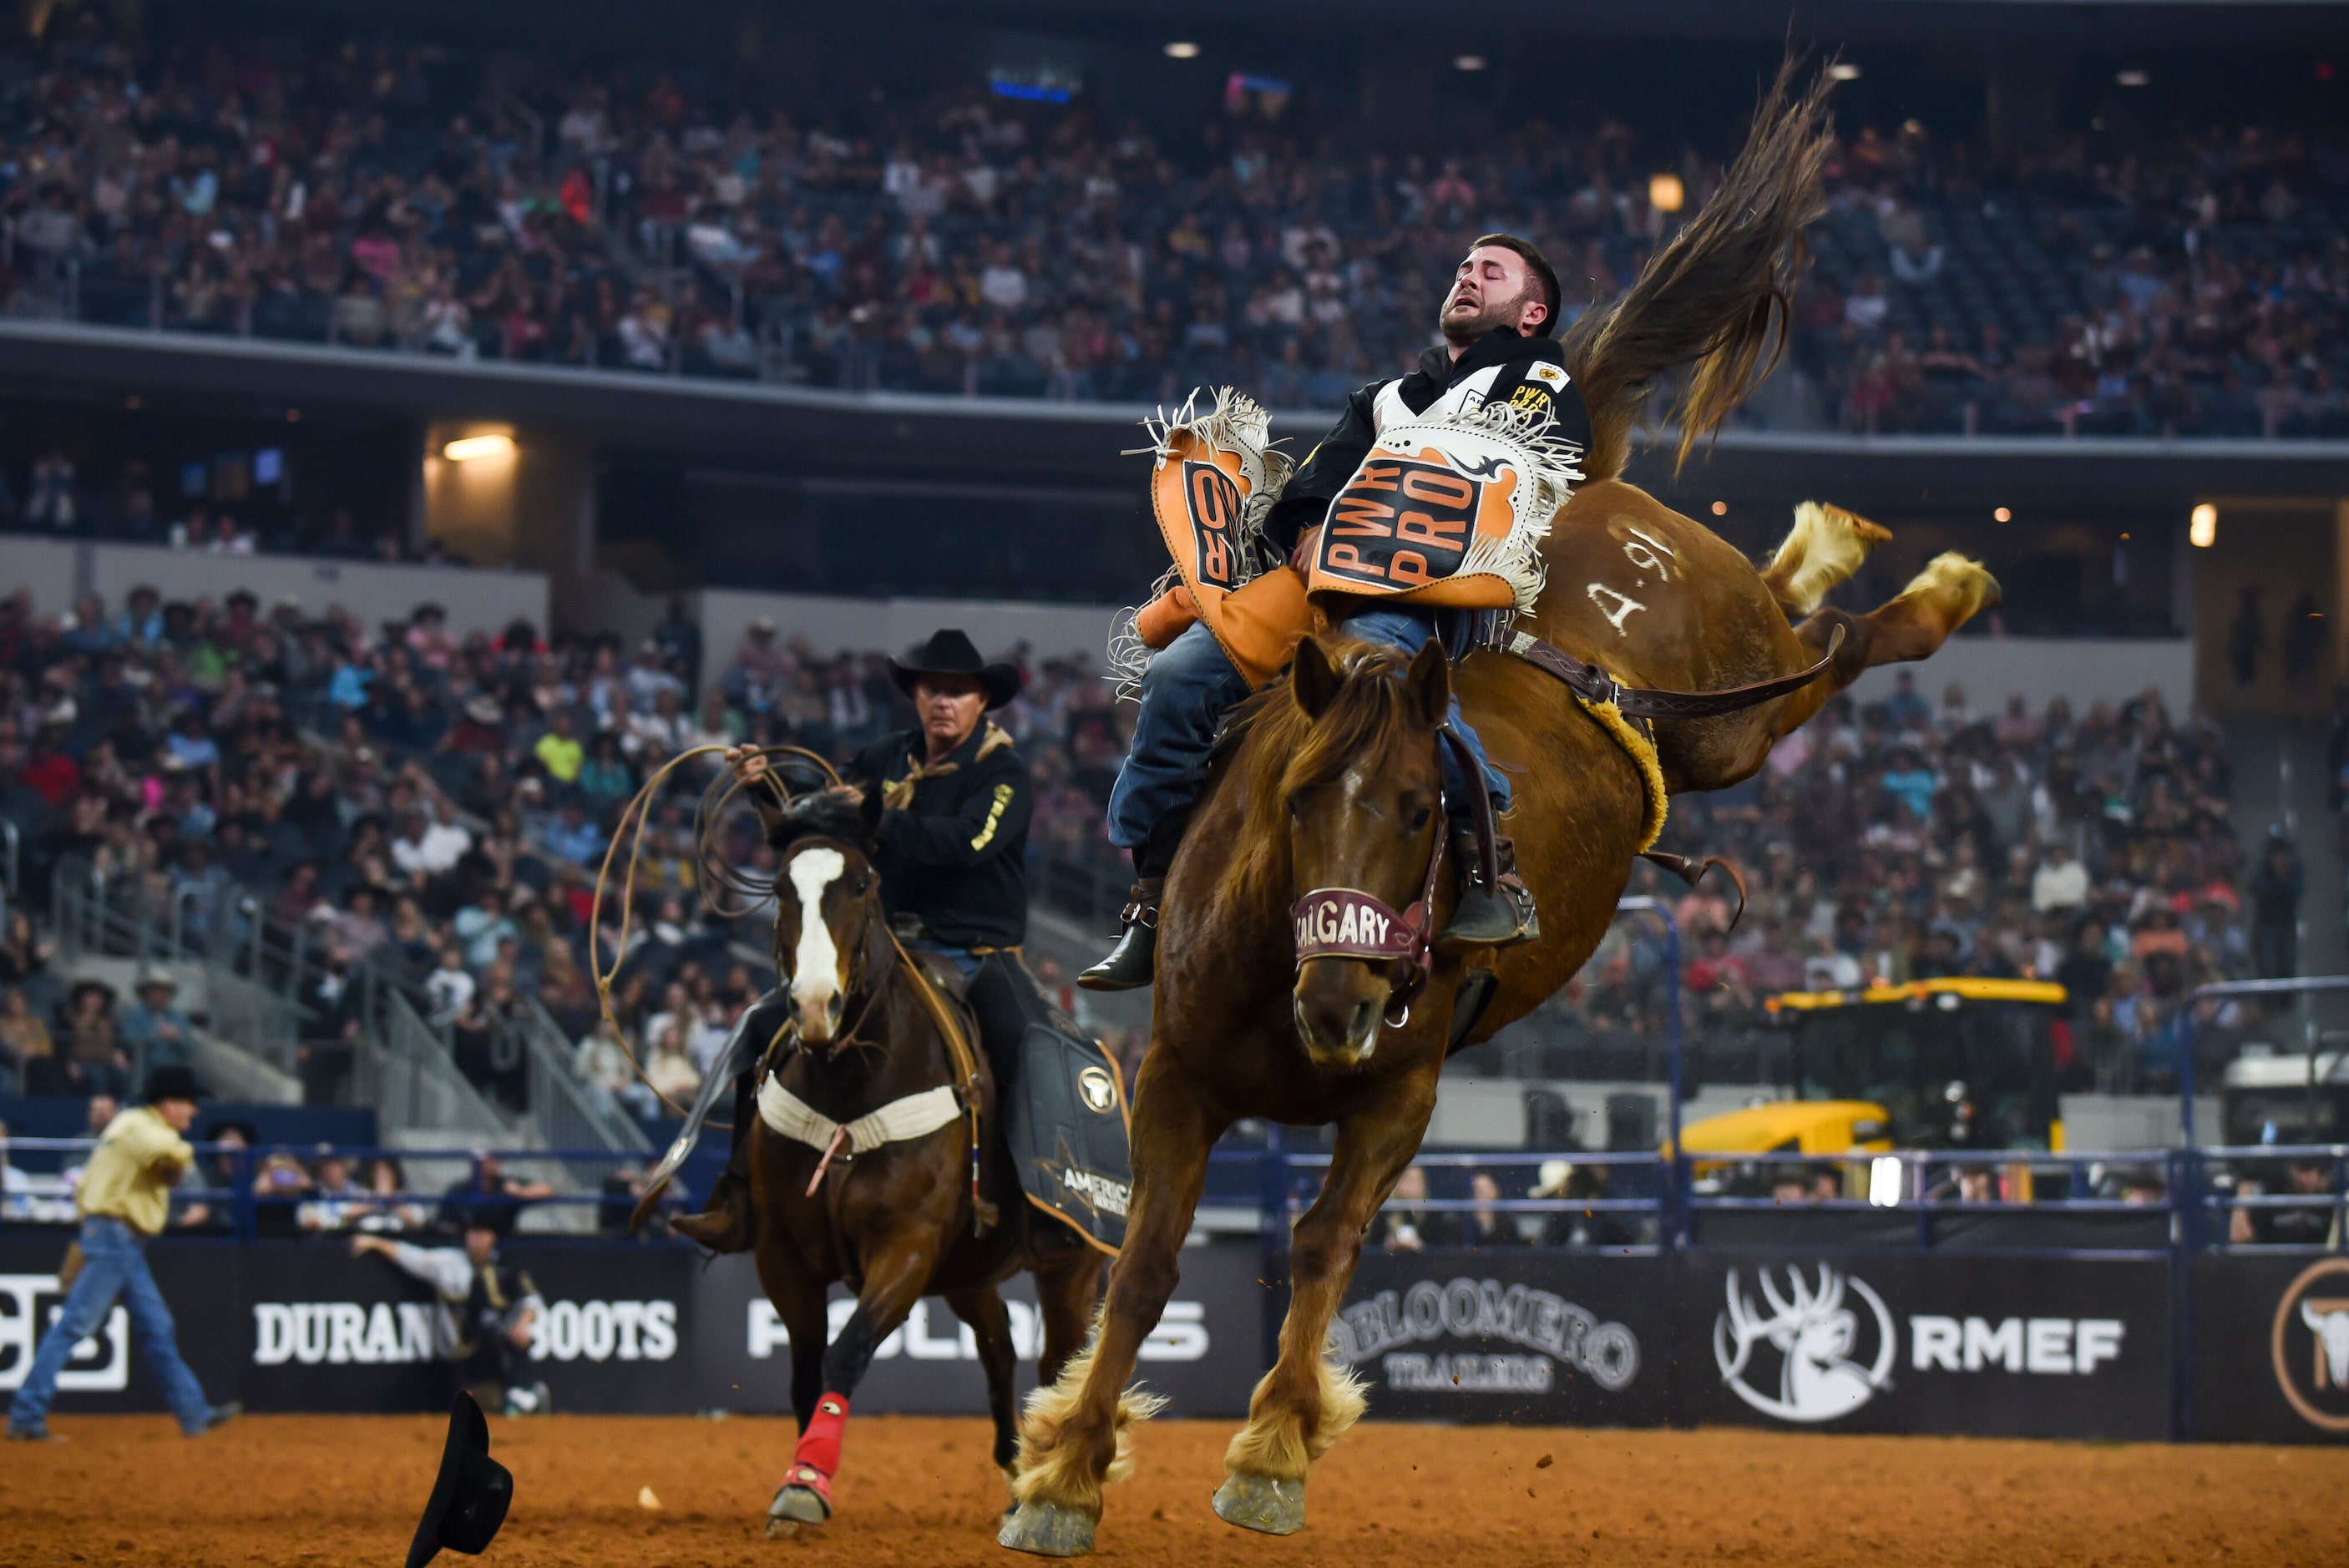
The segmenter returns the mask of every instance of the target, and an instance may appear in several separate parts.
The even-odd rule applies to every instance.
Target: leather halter
[[[1319,958],[1350,957],[1373,962],[1405,962],[1413,965],[1404,979],[1392,990],[1383,1016],[1388,1026],[1402,1027],[1409,1023],[1411,1005],[1428,984],[1432,968],[1434,897],[1448,834],[1439,824],[1418,901],[1401,913],[1375,895],[1355,888],[1328,887],[1312,890],[1293,903],[1290,913],[1297,936],[1297,965]]]
[[[1793,674],[1742,686],[1700,693],[1624,686],[1600,667],[1576,657],[1547,641],[1522,631],[1511,634],[1506,650],[1553,676],[1580,696],[1595,703],[1614,705],[1626,717],[1653,719],[1692,719],[1717,717],[1768,702],[1808,685],[1827,671],[1846,635],[1845,626],[1834,626],[1826,654],[1814,665]]]

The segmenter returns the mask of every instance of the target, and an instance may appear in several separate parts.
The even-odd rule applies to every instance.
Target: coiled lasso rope
[[[643,855],[643,834],[652,803],[670,774],[692,758],[714,753],[722,757],[733,748],[709,743],[685,749],[651,774],[621,812],[602,861],[595,888],[589,950],[590,968],[603,1018],[636,1076],[671,1114],[688,1115],[653,1083],[616,1017],[612,998],[612,985],[627,955],[636,870]],[[747,785],[737,766],[723,767],[702,793],[697,806],[694,852],[698,886],[705,906],[726,920],[750,913],[755,903],[772,891],[714,855],[716,827],[724,810]],[[843,783],[833,766],[819,754],[797,746],[781,745],[751,748],[750,753],[770,763],[756,776],[781,808],[794,799],[773,763],[783,757],[798,758],[816,766],[833,788]],[[620,896],[619,923],[607,968],[595,938],[611,882],[615,857],[632,833]],[[716,895],[719,890],[753,902],[730,908]],[[729,1130],[728,1124],[710,1122],[713,1130]]]

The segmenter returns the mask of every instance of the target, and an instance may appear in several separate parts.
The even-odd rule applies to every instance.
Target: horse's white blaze
[[[789,864],[789,877],[802,909],[801,930],[795,952],[792,995],[802,1009],[827,1008],[839,986],[837,949],[823,911],[823,892],[845,871],[845,858],[839,850],[813,847],[796,855]]]

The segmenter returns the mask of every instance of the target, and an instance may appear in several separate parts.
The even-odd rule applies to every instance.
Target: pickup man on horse
[[[1534,416],[1545,431],[1579,452],[1590,438],[1588,417],[1553,333],[1558,323],[1560,290],[1554,270],[1532,244],[1512,234],[1478,238],[1460,264],[1438,316],[1443,343],[1426,349],[1413,374],[1365,386],[1352,394],[1343,416],[1290,478],[1265,521],[1267,539],[1301,573],[1309,567],[1324,519],[1387,426],[1506,405]],[[1121,938],[1112,954],[1080,975],[1080,985],[1105,992],[1140,987],[1154,978],[1158,903],[1183,830],[1198,799],[1222,716],[1251,688],[1205,621],[1195,621],[1155,655],[1143,678],[1132,751],[1119,775],[1109,807],[1110,838],[1133,854],[1136,875]],[[1330,616],[1346,634],[1413,653],[1433,639],[1456,660],[1478,639],[1480,611],[1340,598]],[[1500,874],[1491,888],[1465,872],[1462,897],[1442,940],[1451,945],[1513,944],[1539,935],[1536,907],[1505,838],[1495,844]],[[1460,714],[1455,697],[1450,721],[1480,765],[1496,812],[1507,810],[1511,789]],[[1445,796],[1455,836],[1468,832],[1466,783],[1447,749]],[[1479,857],[1462,851],[1457,863],[1473,868]]]
[[[1022,680],[1015,665],[985,663],[965,632],[939,630],[908,662],[891,661],[892,679],[915,703],[919,725],[882,739],[858,755],[847,770],[844,792],[859,801],[876,794],[884,803],[875,834],[883,903],[900,939],[910,951],[937,955],[969,980],[987,954],[1024,943],[1028,901],[1025,848],[1034,794],[1030,770],[1006,731],[985,717],[1015,698]],[[716,1252],[746,1251],[752,1240],[745,1156],[748,1095],[739,1096],[732,1155],[702,1214],[678,1219],[673,1228]],[[737,1062],[731,1047],[719,1058],[744,1073],[792,1016],[792,997],[779,988],[749,1009],[736,1038],[754,1046],[751,1060]],[[767,759],[752,748],[737,748],[727,757],[747,785],[766,769]]]

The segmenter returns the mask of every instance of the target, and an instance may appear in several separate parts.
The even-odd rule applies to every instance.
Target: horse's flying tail
[[[1680,461],[1775,369],[1787,345],[1793,293],[1807,255],[1804,232],[1825,211],[1822,175],[1835,142],[1825,103],[1833,81],[1824,70],[1799,96],[1794,88],[1802,60],[1790,54],[1758,108],[1749,140],[1702,211],[1653,256],[1627,294],[1588,313],[1567,337],[1566,355],[1588,409],[1593,437],[1582,467],[1590,481],[1618,478],[1629,459],[1630,435],[1656,378],[1677,365],[1695,361],[1679,404]]]

